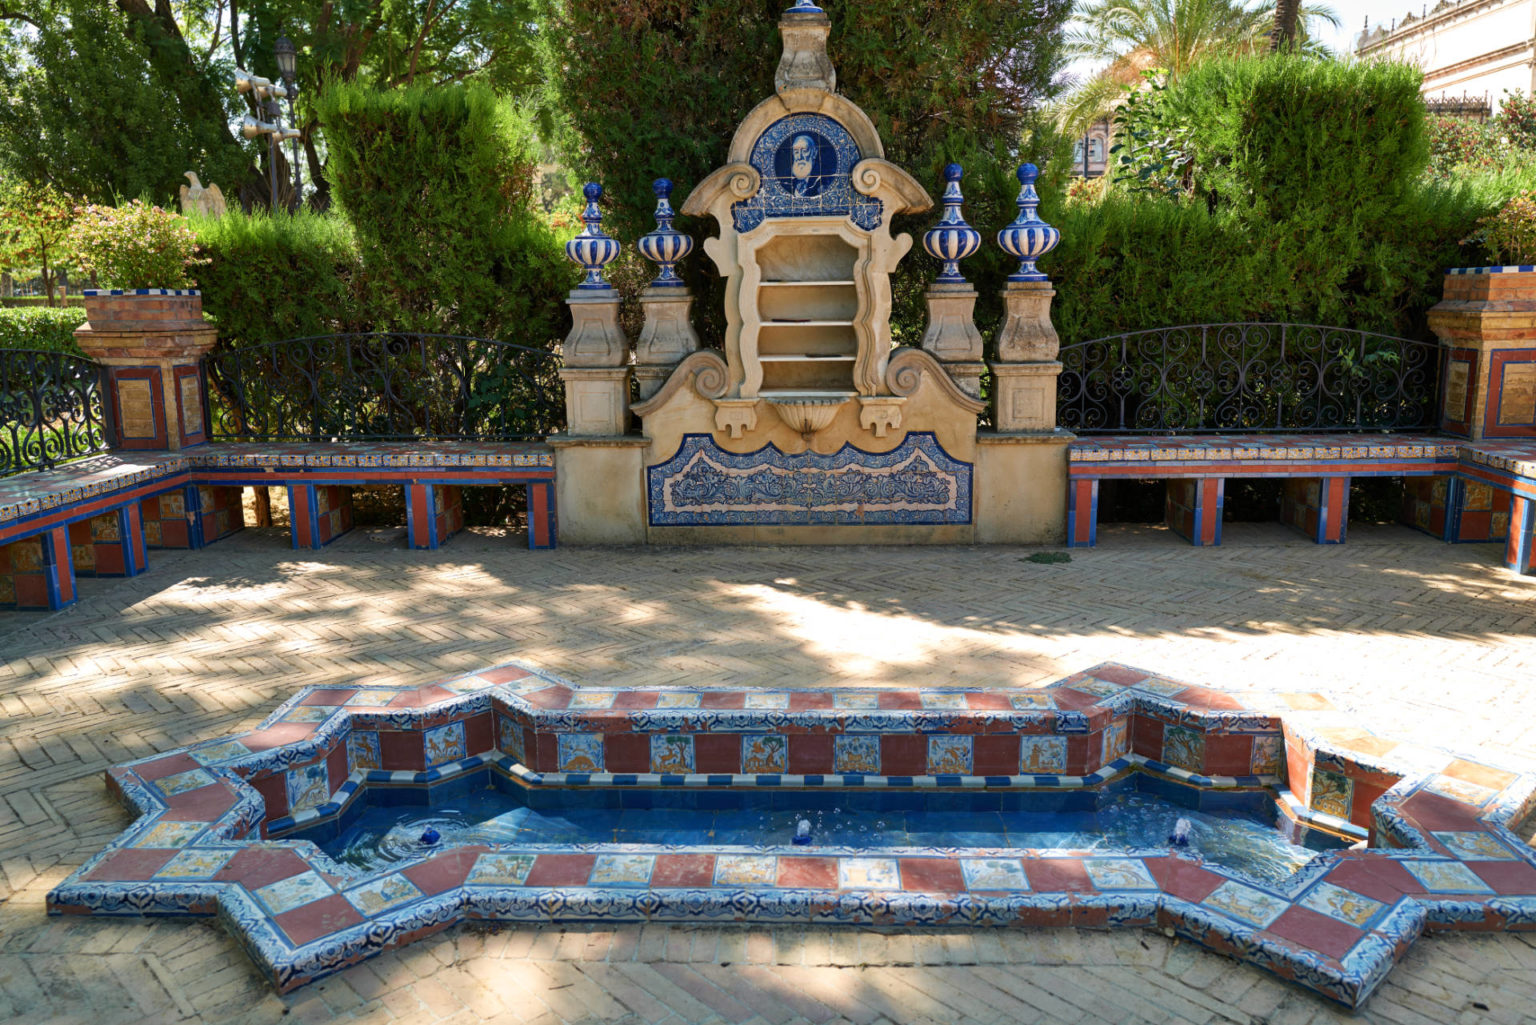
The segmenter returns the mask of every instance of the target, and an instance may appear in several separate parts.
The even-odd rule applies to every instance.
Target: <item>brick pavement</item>
[[[108,764],[247,728],[305,683],[421,680],[519,655],[588,682],[931,685],[968,681],[1025,687],[1112,658],[1218,686],[1326,688],[1375,727],[1415,739],[1521,755],[1536,741],[1536,697],[1525,684],[1536,665],[1536,583],[1499,570],[1496,546],[1444,546],[1401,528],[1352,528],[1348,546],[1320,548],[1272,526],[1234,525],[1223,548],[1197,552],[1160,529],[1113,528],[1069,564],[1035,565],[1011,549],[686,549],[526,552],[517,539],[477,532],[434,552],[404,552],[399,531],[355,532],[321,553],[292,553],[279,530],[251,530],[201,553],[153,552],[150,573],[132,580],[82,580],[82,605],[57,615],[0,613],[0,1021],[115,1023],[179,1021],[636,1022],[1263,1022],[1536,1022],[1536,941],[1524,936],[1449,936],[1421,940],[1358,1017],[1251,970],[1157,934],[1026,930],[908,934],[824,929],[461,927],[281,999],[270,992],[229,938],[210,922],[46,919],[42,895],[126,824],[126,814],[106,796],[99,775]]]

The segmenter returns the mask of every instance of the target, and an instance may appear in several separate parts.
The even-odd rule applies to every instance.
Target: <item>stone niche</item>
[[[784,48],[773,95],[749,112],[732,138],[727,163],[698,184],[681,207],[685,215],[713,217],[720,231],[702,247],[726,283],[724,353],[704,349],[685,358],[654,393],[633,407],[648,442],[644,483],[648,540],[654,542],[947,543],[975,541],[976,418],[984,403],[958,386],[936,358],[923,350],[892,346],[890,275],[912,246],[912,236],[890,234],[892,217],[931,209],[929,193],[905,171],[884,159],[883,144],[866,114],[837,92],[826,45],[830,25],[825,13],[801,6],[786,12],[780,24]]]

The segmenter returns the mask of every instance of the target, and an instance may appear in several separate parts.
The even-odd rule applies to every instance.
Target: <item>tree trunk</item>
[[[1295,42],[1299,12],[1300,0],[1276,0],[1274,24],[1271,35],[1271,51],[1276,52],[1290,48]]]

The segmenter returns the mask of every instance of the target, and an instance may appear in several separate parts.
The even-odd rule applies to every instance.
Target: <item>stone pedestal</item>
[[[644,324],[636,347],[635,370],[641,400],[649,398],[657,392],[679,362],[701,346],[691,323],[690,312],[693,298],[686,290],[678,288],[647,288],[641,295],[640,300],[644,314]]]
[[[634,436],[582,437],[561,435],[548,438],[548,444],[555,449],[557,503],[561,543],[602,545],[643,544],[646,540],[646,505],[644,493],[644,462],[649,443],[645,438]]]
[[[975,506],[976,542],[980,544],[1063,544],[1066,538],[1068,447],[1075,436],[1063,430],[1014,434],[980,431],[976,437],[976,491]]]
[[[967,284],[934,283],[925,292],[929,318],[920,346],[944,363],[944,368],[965,394],[980,397],[980,378],[984,370],[982,337],[973,320],[974,306],[978,293]]]
[[[619,323],[619,295],[614,289],[578,290],[570,292],[568,303],[573,319],[573,325],[562,346],[562,356],[565,367],[616,367],[624,365],[628,358],[628,341]]]
[[[131,292],[88,290],[84,293],[87,322],[74,332],[78,347],[106,368],[104,389],[112,448],[177,450],[207,442],[205,406],[198,360],[216,344],[216,329],[202,318],[200,292],[187,290],[139,290]]]
[[[1027,363],[993,363],[994,428],[1001,433],[1028,431],[1050,431],[1056,428],[1056,395],[1057,379],[1062,367],[1058,361]]]
[[[1050,304],[1055,292],[1048,282],[1011,282],[1001,293],[1005,306],[1005,318],[997,338],[997,360],[1003,363],[1030,363],[1056,360],[1059,350],[1059,338],[1050,318]]]
[[[1450,271],[1444,278],[1444,299],[1429,311],[1428,322],[1440,341],[1444,357],[1440,426],[1445,432],[1471,439],[1536,437],[1536,272],[1499,268],[1461,268]]]
[[[629,366],[612,367],[567,367],[559,371],[565,387],[567,418],[567,434],[574,436],[609,436],[626,434],[630,422],[629,403]]]

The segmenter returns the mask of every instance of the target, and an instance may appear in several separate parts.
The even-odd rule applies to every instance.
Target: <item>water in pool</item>
[[[824,846],[889,847],[1063,848],[1106,851],[1167,847],[1180,817],[1189,820],[1188,851],[1261,881],[1278,882],[1306,863],[1318,850],[1342,846],[1343,841],[1315,830],[1290,840],[1277,825],[1273,801],[1265,792],[1206,794],[1139,775],[1099,791],[1053,793],[838,791],[723,791],[686,793],[630,790],[528,791],[500,779],[434,796],[429,808],[421,791],[370,789],[361,808],[354,804],[344,823],[317,826],[290,836],[314,840],[338,862],[369,871],[446,847],[474,843],[513,845],[576,843],[698,844],[711,846],[789,844],[801,819],[810,822],[808,853]],[[421,837],[429,828],[437,832],[436,844],[424,844]]]

